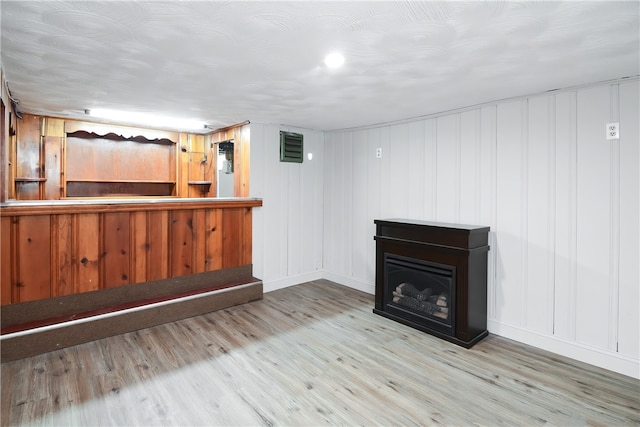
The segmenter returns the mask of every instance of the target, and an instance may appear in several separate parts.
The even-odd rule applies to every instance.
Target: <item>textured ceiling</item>
[[[1,1],[1,68],[21,112],[67,117],[83,117],[84,108],[113,108],[202,120],[216,128],[248,120],[323,130],[339,129],[395,121],[506,98],[640,74],[640,1],[484,2],[353,1],[349,2],[145,1]],[[335,71],[322,65],[324,55],[337,49],[346,56],[345,66]]]

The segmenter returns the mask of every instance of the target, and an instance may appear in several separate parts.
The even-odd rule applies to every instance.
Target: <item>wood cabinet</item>
[[[252,240],[252,208],[263,204],[259,199],[218,200],[214,199],[154,199],[140,200],[126,199],[95,201],[9,202],[3,204],[0,210],[1,288],[2,305],[36,300],[207,272],[251,264]]]

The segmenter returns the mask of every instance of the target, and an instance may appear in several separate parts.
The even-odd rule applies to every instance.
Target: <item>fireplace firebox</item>
[[[487,264],[489,227],[398,219],[376,220],[376,289],[374,313],[378,314],[468,348],[487,336]]]

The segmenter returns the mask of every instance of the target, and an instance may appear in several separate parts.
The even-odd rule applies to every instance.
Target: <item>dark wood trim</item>
[[[179,137],[179,133],[175,132],[155,130],[135,127],[81,121],[65,120],[65,124],[64,129],[66,134],[77,132],[83,132],[92,133],[100,136],[104,136],[110,134],[115,134],[124,138],[135,138],[141,136],[150,141],[165,139],[177,144]]]

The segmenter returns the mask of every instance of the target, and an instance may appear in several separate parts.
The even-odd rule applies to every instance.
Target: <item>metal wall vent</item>
[[[303,163],[303,135],[296,133],[280,131],[280,162],[288,162]]]

